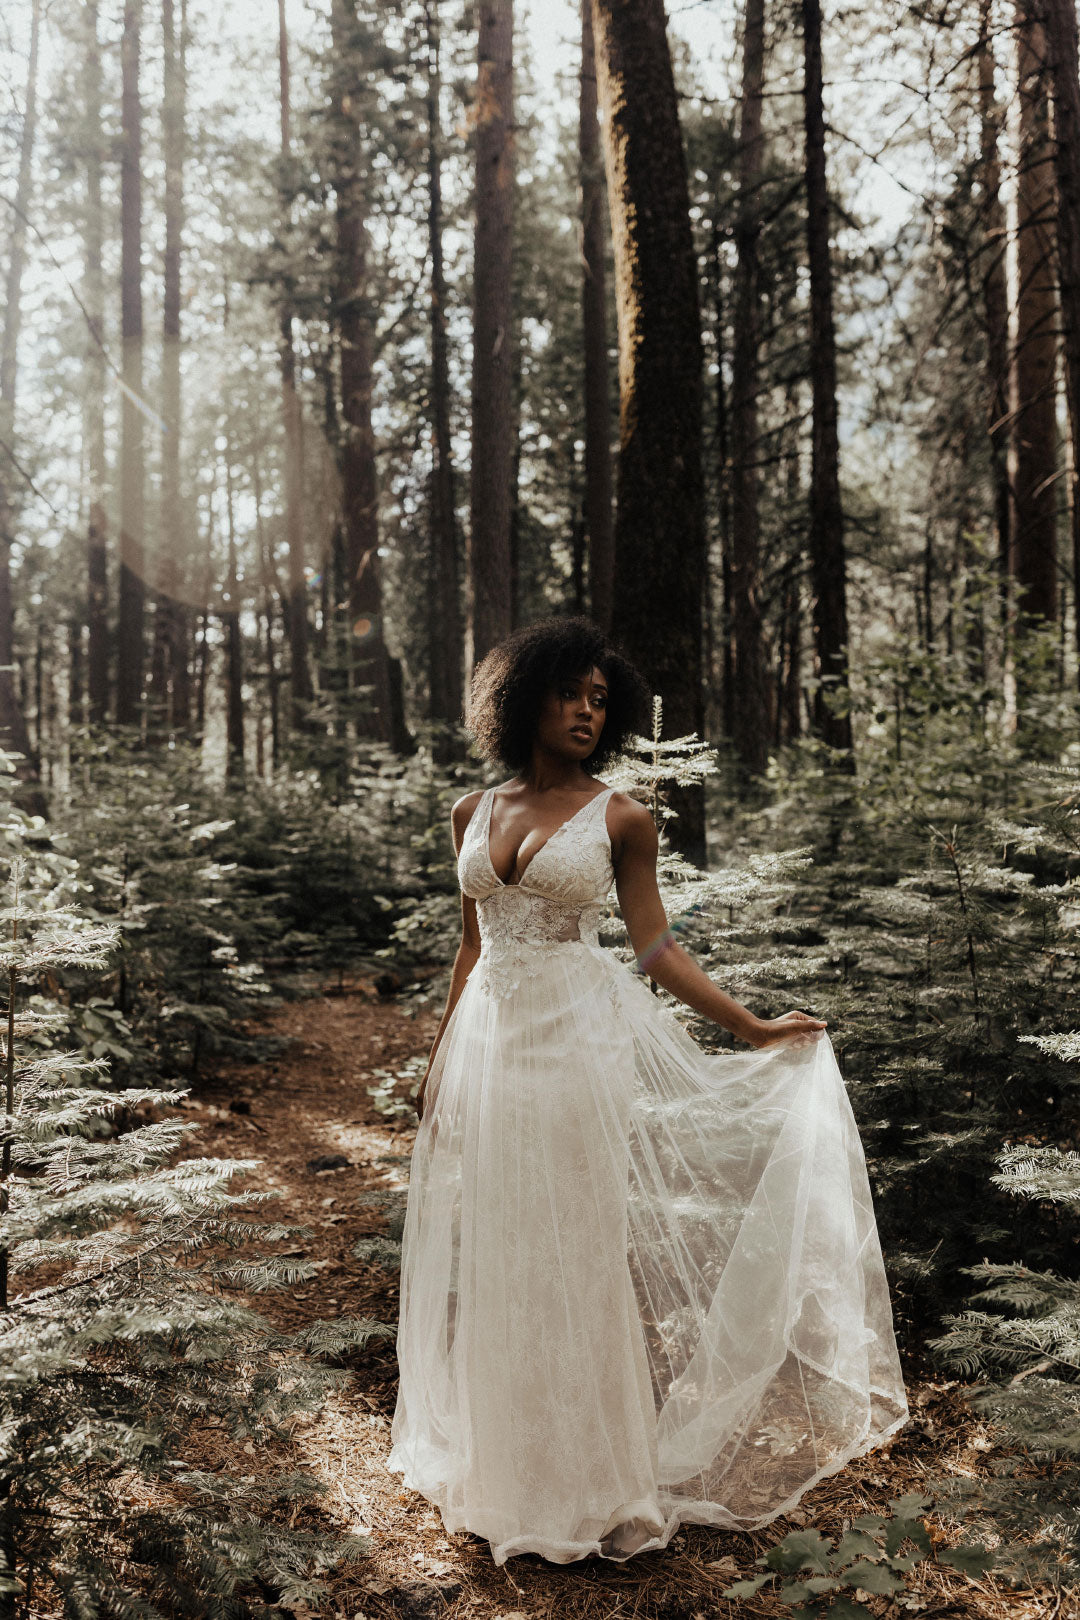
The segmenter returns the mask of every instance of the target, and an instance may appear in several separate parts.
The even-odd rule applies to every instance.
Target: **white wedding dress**
[[[681,1521],[752,1530],[790,1508],[807,1488],[899,1430],[908,1416],[863,1151],[830,1041],[824,1031],[757,1050],[705,1054],[633,970],[597,942],[598,915],[613,882],[605,789],[555,831],[513,886],[498,880],[488,850],[492,788],[480,800],[464,836],[457,869],[463,893],[476,899],[483,948],[439,1043],[413,1153],[403,1240],[398,1354],[400,1381],[388,1466],[440,1508],[447,1529],[486,1536],[496,1563],[529,1551],[561,1563],[593,1553],[616,1559],[666,1545]]]

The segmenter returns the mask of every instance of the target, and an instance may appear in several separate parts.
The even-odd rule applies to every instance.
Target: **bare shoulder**
[[[628,852],[644,856],[655,855],[658,845],[657,835],[651,812],[641,802],[622,792],[616,790],[611,797],[608,815],[608,824],[614,848],[618,856]]]
[[[462,796],[453,805],[451,811],[452,831],[455,849],[460,850],[461,841],[476,809],[484,795],[485,789],[476,789]]]

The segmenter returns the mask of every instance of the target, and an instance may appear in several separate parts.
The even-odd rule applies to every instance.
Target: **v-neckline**
[[[486,821],[483,832],[484,848],[490,871],[500,888],[506,889],[519,888],[523,885],[525,877],[539,856],[548,845],[598,799],[611,792],[610,788],[604,787],[556,827],[540,847],[533,853],[520,877],[512,883],[501,879],[494,865],[490,850],[490,833],[492,810],[496,791],[494,787],[488,790],[489,797]],[[515,868],[521,845],[519,844],[515,860]]]

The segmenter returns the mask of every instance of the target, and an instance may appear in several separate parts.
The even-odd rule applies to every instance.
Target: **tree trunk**
[[[243,659],[235,521],[231,438],[227,433],[225,448],[225,475],[227,538],[227,569],[222,618],[226,655],[226,780],[231,786],[242,783],[245,771],[244,709],[243,704]]]
[[[1010,547],[1009,435],[1008,404],[1008,305],[1006,271],[1007,224],[1000,193],[999,135],[1002,122],[994,88],[993,23],[993,0],[980,0],[977,64],[980,117],[980,171],[982,187],[982,282],[986,335],[986,367],[987,421],[991,453],[994,513],[1003,620],[1006,612]]]
[[[513,365],[512,240],[514,180],[513,123],[513,0],[479,0],[478,74],[472,118],[475,134],[475,208],[470,523],[467,576],[466,668],[469,674],[490,648],[510,631],[512,619],[510,534],[514,476],[515,423],[512,372]]]
[[[745,0],[741,117],[738,147],[739,192],[735,228],[737,255],[731,393],[732,597],[735,668],[738,701],[734,709],[734,749],[746,775],[761,776],[767,767],[769,747],[760,594],[758,453],[759,323],[760,288],[759,283],[760,189],[763,166],[762,104],[764,63],[764,0]]]
[[[431,0],[425,0],[428,58],[427,108],[428,120],[428,230],[431,261],[431,391],[433,458],[430,493],[431,577],[432,604],[429,619],[429,717],[453,725],[461,722],[463,697],[462,675],[464,640],[460,603],[460,558],[455,506],[455,486],[451,439],[449,354],[447,332],[447,290],[444,267],[441,165],[442,161],[440,36],[437,10]]]
[[[804,104],[808,258],[810,278],[810,362],[813,398],[812,465],[809,522],[815,678],[814,729],[830,747],[850,754],[852,743],[851,721],[846,709],[848,685],[848,636],[844,520],[840,494],[835,333],[834,329],[829,209],[825,159],[820,0],[801,0],[804,38]],[[825,699],[826,691],[840,701],[841,713],[835,713]],[[848,759],[847,768],[854,769],[853,757]]]
[[[47,816],[48,810],[40,779],[40,762],[34,751],[15,684],[14,611],[11,565],[15,520],[8,478],[14,463],[2,448],[14,446],[16,423],[16,394],[22,282],[26,253],[27,218],[31,203],[34,146],[37,126],[37,84],[42,0],[34,0],[18,167],[0,339],[0,561],[0,748],[23,756],[16,764],[20,803],[33,814]]]
[[[1017,586],[1016,611],[1054,621],[1057,610],[1056,551],[1057,452],[1056,387],[1055,186],[1049,119],[1046,37],[1036,9],[1041,0],[1018,0],[1015,13],[1019,104],[1019,159],[1016,210],[1017,292],[1011,382],[1011,485],[1013,494],[1011,568]]]
[[[280,354],[284,435],[284,487],[289,589],[286,618],[290,659],[291,724],[294,730],[306,730],[313,693],[308,647],[307,591],[303,518],[303,463],[301,406],[297,390],[292,307],[287,295],[282,300],[279,312]],[[291,112],[289,60],[285,0],[278,0],[281,156],[284,166],[291,154]],[[289,210],[283,199],[283,213]]]
[[[802,596],[801,583],[804,565],[803,549],[797,542],[790,563],[790,594],[787,605],[790,616],[788,625],[787,660],[781,698],[785,720],[782,741],[792,741],[800,736],[802,731]],[[789,378],[786,393],[787,440],[785,489],[786,511],[792,516],[803,508],[803,500],[800,472],[800,408],[799,383],[796,378]]]
[[[260,457],[257,448],[252,460],[252,476],[260,586],[262,595],[266,659],[267,695],[270,724],[270,777],[276,771],[280,758],[281,742],[279,692],[279,678],[273,627],[276,576],[271,542],[266,530],[263,513],[263,483]]]
[[[87,533],[87,690],[89,723],[100,726],[108,719],[109,659],[106,493],[107,471],[105,440],[105,386],[102,171],[104,137],[102,126],[102,74],[99,35],[99,0],[86,0],[84,46],[85,53],[84,98],[87,135],[85,146],[86,176],[86,211],[84,245],[84,299],[88,325],[84,427],[89,479],[89,507]]]
[[[703,377],[696,257],[690,222],[688,187],[663,0],[594,0],[593,17],[600,102],[603,109],[607,185],[614,243],[620,360],[620,424],[613,629],[655,692],[663,697],[668,735],[700,733],[703,725],[702,618],[705,560],[704,494],[701,455]],[[693,861],[705,859],[704,795],[700,787],[673,792],[672,842]]]
[[[141,414],[143,323],[141,269],[142,204],[141,149],[141,112],[139,82],[142,0],[125,0],[121,52],[122,76],[121,211],[121,319],[123,387],[122,422],[119,609],[116,717],[118,724],[131,727],[139,725],[144,669],[144,612],[145,596],[143,419]]]
[[[190,728],[189,630],[185,591],[187,585],[186,528],[181,491],[181,270],[185,144],[187,12],[186,0],[181,0],[180,35],[178,42],[175,24],[175,0],[162,0],[163,42],[163,101],[164,211],[165,221],[162,381],[162,413],[165,425],[161,456],[161,542],[151,692],[156,727],[186,731]]]
[[[1074,589],[1080,602],[1080,388],[1080,80],[1077,18],[1074,0],[1043,0],[1053,99],[1057,204],[1057,240],[1066,391],[1071,449],[1069,502]],[[1074,616],[1078,669],[1080,676],[1080,605]]]
[[[612,498],[610,392],[608,354],[602,166],[599,137],[595,50],[592,21],[592,0],[581,0],[581,84],[579,106],[579,154],[581,197],[581,243],[585,438],[585,490],[584,519],[587,537],[591,618],[606,631],[611,626],[614,576],[614,528]]]
[[[718,622],[713,628],[713,659],[705,665],[711,688],[710,701],[716,714],[718,731],[729,739],[734,732],[734,652],[732,640],[731,566],[732,528],[731,506],[730,406],[724,371],[724,360],[727,349],[728,313],[724,290],[725,271],[720,197],[721,175],[717,172],[712,181],[712,224],[711,281],[714,307],[715,353],[715,466],[720,588]]]
[[[382,612],[378,554],[378,510],[374,431],[372,422],[373,344],[368,253],[366,157],[357,120],[354,85],[356,48],[351,36],[355,25],[354,0],[333,0],[332,23],[336,62],[337,171],[332,178],[336,190],[337,246],[339,283],[335,314],[340,341],[342,495],[348,601],[348,659],[353,684],[369,688],[370,695],[356,718],[360,733],[397,746],[402,739],[393,737],[390,682]]]

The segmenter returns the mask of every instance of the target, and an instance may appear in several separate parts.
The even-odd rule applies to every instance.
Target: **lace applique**
[[[604,790],[559,826],[530,860],[520,883],[504,884],[493,869],[489,854],[491,803],[495,790],[489,788],[474,811],[464,838],[458,865],[461,890],[476,900],[482,952],[473,974],[486,993],[500,999],[513,993],[553,950],[597,949],[600,912],[614,877],[606,825],[606,809],[612,790]]]
[[[474,972],[484,992],[498,999],[514,993],[551,952],[598,946],[599,907],[571,908],[555,899],[516,891],[516,886],[497,891],[476,906],[481,937],[481,954]]]

